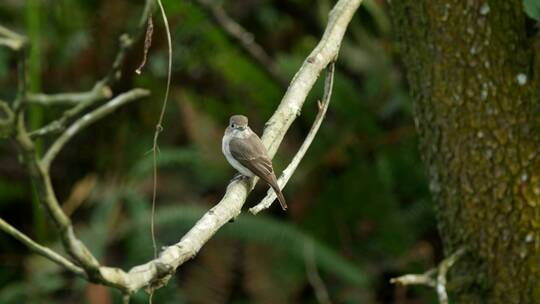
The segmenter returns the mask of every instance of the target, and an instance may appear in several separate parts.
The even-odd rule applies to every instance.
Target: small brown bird
[[[241,115],[233,115],[230,119],[228,127],[226,128],[222,143],[222,150],[228,162],[244,176],[249,177],[257,176],[267,183],[275,192],[283,210],[287,210],[287,205],[284,197],[277,183],[277,180],[268,153],[261,140],[248,126],[248,117]]]

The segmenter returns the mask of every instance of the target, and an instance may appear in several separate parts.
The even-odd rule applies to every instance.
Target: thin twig
[[[437,273],[437,269],[433,268],[422,274],[409,274],[405,275],[395,278],[390,279],[390,283],[394,284],[405,285],[425,285],[430,287],[435,288],[437,284],[433,277]]]
[[[148,53],[152,43],[152,39],[154,27],[153,23],[152,16],[149,16],[148,21],[147,28],[145,36],[143,54],[143,56],[142,60],[140,64],[135,71],[137,74],[141,74],[142,70],[142,69],[145,65],[147,61],[147,59]]]
[[[61,134],[55,142],[54,142],[46,153],[42,160],[42,164],[47,171],[51,163],[64,146],[73,136],[86,127],[103,117],[113,112],[113,111],[127,103],[149,95],[149,91],[141,89],[135,89],[119,95],[91,112],[86,114],[71,125],[65,132]]]
[[[317,300],[320,304],[330,304],[332,303],[330,299],[329,294],[323,280],[320,276],[318,272],[317,267],[315,260],[315,251],[314,247],[313,242],[309,241],[304,244],[304,259],[308,281],[309,281],[313,289],[314,289]]]
[[[255,40],[254,35],[243,27],[227,14],[223,7],[217,4],[217,1],[213,0],[197,0],[196,2],[203,8],[212,19],[232,41],[238,43],[242,50],[257,63],[268,76],[283,88],[287,87],[288,82],[280,73],[273,59]]]
[[[31,250],[36,253],[52,261],[77,275],[81,276],[86,278],[86,274],[84,270],[74,264],[70,261],[54,251],[47,247],[41,245],[34,241],[29,237],[11,225],[1,218],[0,219],[0,229],[6,233],[10,235],[25,245]]]
[[[26,42],[27,44],[27,39],[23,36],[7,28],[0,25],[0,46],[4,46],[9,48],[15,51],[18,51],[25,46]]]
[[[447,304],[449,303],[447,291],[447,274],[449,270],[455,263],[459,259],[466,253],[466,249],[462,247],[441,262],[437,268],[431,269],[423,274],[407,274],[390,280],[390,283],[402,285],[424,285],[435,289],[437,293],[440,304]]]
[[[20,40],[25,40],[27,39],[23,36],[1,25],[0,26],[0,35],[11,39]]]
[[[26,101],[30,103],[37,104],[45,106],[56,105],[75,105],[91,100],[92,102],[111,98],[112,96],[112,91],[109,86],[103,85],[97,85],[92,90],[85,92],[62,93],[58,94],[31,93],[26,96]]]
[[[63,104],[74,104],[75,106],[64,112],[61,117],[38,129],[30,132],[30,138],[38,137],[53,133],[57,133],[62,131],[65,129],[65,125],[74,117],[85,110],[89,106],[101,100],[112,98],[112,91],[110,87],[100,80],[90,91],[79,93],[66,93],[49,95],[45,94],[29,94],[26,98],[27,102],[46,105]]]
[[[437,281],[437,285],[436,290],[441,304],[448,304],[448,296],[446,291],[447,281],[447,274],[449,270],[461,256],[463,256],[466,251],[465,248],[461,248],[449,257],[443,260],[439,265],[438,270]]]
[[[297,168],[313,141],[323,121],[331,99],[333,84],[335,64],[331,62],[327,69],[323,99],[322,103],[318,100],[318,107],[319,111],[309,132],[301,146],[291,162],[279,177],[278,182],[280,189],[283,189]],[[261,211],[270,207],[277,197],[273,189],[269,189],[266,196],[255,206],[249,209],[252,214],[256,214]]]
[[[15,117],[15,115],[9,106],[7,102],[0,100],[0,138],[4,136],[9,134],[13,128],[13,124]]]
[[[168,69],[166,89],[164,98],[159,118],[155,128],[152,151],[153,157],[153,190],[152,199],[151,222],[151,231],[154,254],[154,258],[157,258],[157,248],[154,223],[155,207],[157,195],[157,163],[158,141],[159,134],[163,131],[163,124],[169,93],[172,74],[172,43],[168,20],[163,6],[161,0],[157,0],[163,20],[165,26],[168,45]]]
[[[14,51],[19,51],[24,45],[24,41],[20,40],[13,39],[9,38],[0,38],[0,46],[3,46],[8,48]]]
[[[18,76],[17,87],[17,95],[13,105],[14,113],[18,113],[20,110],[24,100],[27,93],[28,80],[27,77],[27,71],[28,49],[28,44],[25,39],[20,41],[26,41],[23,45],[18,51],[17,72]]]

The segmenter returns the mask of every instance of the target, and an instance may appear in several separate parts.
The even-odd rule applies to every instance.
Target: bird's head
[[[248,129],[248,119],[246,116],[240,115],[232,115],[229,121],[229,128],[231,128],[233,130],[244,131],[247,127]]]

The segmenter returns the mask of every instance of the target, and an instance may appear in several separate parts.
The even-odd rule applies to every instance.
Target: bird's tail
[[[285,198],[282,193],[278,185],[275,176],[270,184],[269,182],[270,185],[274,190],[277,196],[279,202],[283,210],[287,210],[288,206],[287,206]]]

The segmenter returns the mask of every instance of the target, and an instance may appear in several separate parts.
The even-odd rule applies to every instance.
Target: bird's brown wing
[[[230,151],[233,157],[245,167],[261,178],[266,181],[269,178],[264,178],[273,174],[272,164],[264,147],[261,141],[255,133],[251,137],[244,139],[232,139],[229,144]]]
[[[230,151],[233,157],[245,167],[268,184],[273,188],[283,209],[286,210],[287,206],[285,199],[277,183],[276,177],[274,173],[271,161],[268,156],[267,151],[259,137],[255,133],[251,137],[242,140],[238,139],[232,139],[229,144]]]

